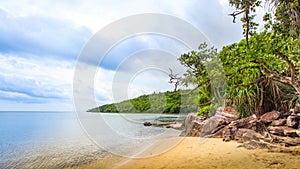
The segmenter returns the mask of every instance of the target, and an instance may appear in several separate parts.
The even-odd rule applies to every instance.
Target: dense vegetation
[[[260,32],[256,31],[258,24],[254,22],[255,12],[259,6],[262,6],[262,1],[256,0],[229,0],[229,5],[235,7],[236,11],[230,14],[233,18],[233,22],[237,22],[237,16],[242,15],[241,20],[243,27],[245,39],[243,39],[239,42],[225,46],[219,53],[214,47],[210,47],[205,43],[200,45],[197,51],[191,51],[184,54],[178,59],[182,65],[186,66],[187,70],[182,78],[173,74],[171,69],[170,82],[175,84],[175,92],[162,93],[142,96],[134,99],[116,104],[104,105],[90,111],[115,112],[156,112],[177,113],[180,111],[193,111],[198,110],[199,115],[207,115],[221,105],[226,105],[234,107],[240,114],[240,118],[251,114],[255,114],[259,116],[264,113],[272,110],[287,111],[299,103],[300,99],[300,6],[300,0],[269,0],[265,1],[267,8],[274,9],[265,14],[263,18],[265,22],[265,29]],[[193,93],[193,97],[185,98],[187,91],[183,92],[176,91],[178,85],[189,85],[191,84],[197,86]],[[200,107],[189,107],[187,103]],[[184,100],[189,102],[182,102]]]
[[[94,112],[106,112],[115,113],[119,112],[126,113],[166,113],[193,112],[197,112],[198,106],[198,99],[196,93],[189,90],[176,90],[178,91],[171,92],[169,91],[161,93],[155,93],[148,95],[143,95],[139,97],[132,99],[123,101],[119,103],[109,104],[103,105],[89,110],[87,111]]]
[[[266,13],[264,17],[265,25],[265,29],[261,32],[256,32],[256,27],[258,24],[254,22],[255,12],[256,8],[261,5],[261,1],[255,0],[229,0],[230,5],[234,6],[237,10],[231,14],[235,23],[237,15],[243,14],[242,19],[245,39],[224,47],[219,53],[213,47],[209,47],[205,44],[200,45],[198,51],[192,51],[181,56],[179,61],[189,69],[184,76],[183,84],[191,83],[196,84],[203,95],[207,96],[207,103],[200,101],[202,109],[199,114],[207,114],[209,110],[224,104],[234,107],[239,112],[241,117],[251,114],[255,114],[260,115],[271,110],[287,111],[299,103],[300,87],[299,89],[300,47],[300,13],[299,0],[276,0],[268,1],[268,5],[275,9],[270,13]],[[226,87],[224,88],[217,83],[226,82]],[[216,88],[220,87],[216,92],[210,89]],[[212,101],[219,100],[216,102]]]

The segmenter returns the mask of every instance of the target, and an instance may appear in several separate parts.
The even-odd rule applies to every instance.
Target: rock
[[[270,150],[278,147],[276,146],[274,146],[268,143],[258,141],[252,140],[245,142],[241,145],[237,147],[243,147],[249,150],[258,149],[266,149]]]
[[[193,128],[186,133],[186,136],[195,137],[200,137],[200,133],[203,127],[203,123],[204,122],[195,120],[191,123],[193,124]]]
[[[294,137],[298,137],[297,130],[293,128],[288,127],[284,126],[286,127],[283,127],[284,133],[285,136]]]
[[[151,126],[153,124],[150,122],[144,122],[144,126]]]
[[[238,129],[233,127],[229,125],[225,127],[223,131],[223,135],[222,138],[223,136],[223,141],[227,142],[235,139],[235,133],[237,130]]]
[[[283,136],[284,134],[284,130],[282,126],[270,126],[267,128],[270,133],[276,135]]]
[[[189,113],[184,120],[182,124],[182,125],[185,129],[186,130],[188,131],[189,130],[192,128],[192,122],[199,116],[195,113]]]
[[[236,140],[241,143],[248,142],[246,141],[254,140],[258,141],[264,137],[260,134],[252,130],[248,129],[238,129],[238,130],[235,135],[235,140]]]
[[[264,114],[260,117],[260,120],[266,124],[268,124],[277,119],[280,117],[280,112],[276,111],[271,111],[273,112],[269,112]]]
[[[285,126],[270,126],[266,129],[268,129],[270,133],[275,135],[282,136],[297,137],[298,137],[297,130],[293,128]]]
[[[179,135],[181,136],[190,137],[200,137],[200,132],[197,130],[193,129],[191,130],[187,133],[183,132]]]
[[[297,128],[299,124],[299,117],[296,115],[291,115],[287,118],[286,125],[289,127]]]
[[[204,124],[204,122],[206,118],[202,117],[197,117],[199,116],[195,113],[189,113],[185,119],[182,125],[182,128],[184,128],[184,131],[179,135],[182,136],[199,137]]]
[[[294,110],[292,109],[288,112],[289,111],[283,112],[282,111],[281,116],[284,118],[286,118],[291,115]]]
[[[214,133],[213,132],[213,131],[220,126],[224,125],[225,127],[226,121],[224,118],[216,116],[213,116],[204,121],[204,123],[203,127],[201,131],[201,136],[203,137],[208,136]]]
[[[258,118],[254,115],[250,116],[249,117],[234,121],[233,120],[230,124],[230,126],[236,126],[238,128],[244,128],[253,129],[255,130],[257,119]]]
[[[284,146],[299,146],[300,144],[300,138],[284,138],[283,140]]]
[[[213,116],[218,116],[223,118],[228,121],[225,122],[229,123],[234,120],[238,119],[238,114],[235,110],[234,108],[228,107],[219,107],[216,111],[215,115]]]
[[[271,126],[281,126],[285,125],[287,120],[285,119],[281,119],[277,120],[274,120],[271,124]]]
[[[209,136],[212,138],[222,138],[223,134],[223,132],[225,125],[221,126],[220,125],[217,129],[213,130],[211,135]]]
[[[193,113],[188,114],[182,125],[185,129],[185,131],[181,133],[181,136],[191,136],[212,137],[222,137],[223,129],[223,128],[234,120],[236,120],[238,117],[237,113],[233,108],[229,107],[219,107],[216,111],[215,115],[209,118],[198,117],[197,114]]]

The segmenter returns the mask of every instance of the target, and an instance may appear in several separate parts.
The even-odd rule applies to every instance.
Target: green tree
[[[298,38],[300,35],[300,1],[298,0],[268,0],[269,4],[269,7],[275,8],[273,13],[267,13],[263,19],[269,23],[265,26],[268,28],[272,27],[272,30],[277,33],[286,36],[291,36],[294,38]]]
[[[223,86],[219,84],[224,84],[225,79],[222,79],[222,71],[220,63],[221,63],[216,56],[218,55],[217,49],[210,47],[205,43],[199,45],[198,51],[192,51],[181,55],[179,59],[180,63],[188,68],[184,75],[183,84],[187,85],[192,84],[197,87],[194,89],[199,95],[199,114],[203,115],[208,116],[209,111],[212,110],[222,103],[218,102],[223,96],[225,94],[219,91],[223,91],[218,89],[218,86]],[[217,90],[212,90],[212,87],[217,88]]]
[[[256,0],[229,0],[229,4],[237,9],[236,10],[236,11],[229,15],[233,16],[233,21],[235,24],[236,17],[241,14],[243,14],[241,20],[243,23],[243,33],[246,39],[246,44],[248,48],[249,37],[252,36],[257,28],[258,24],[254,22],[256,7],[260,6],[261,2],[262,1]]]
[[[228,104],[235,105],[238,111],[244,116],[248,114],[248,112],[259,115],[274,109],[287,111],[293,99],[299,92],[298,78],[296,75],[296,70],[299,70],[299,65],[296,64],[299,62],[299,39],[287,38],[266,31],[253,36],[249,40],[249,47],[248,49],[245,40],[228,46],[224,47],[219,56],[223,62],[225,71],[228,88],[227,90]]]

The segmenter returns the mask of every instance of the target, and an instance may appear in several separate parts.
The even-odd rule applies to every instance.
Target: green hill
[[[169,91],[165,92],[155,93],[148,95],[143,95],[136,98],[123,101],[119,103],[107,104],[88,110],[88,112],[92,112],[115,113],[168,113],[173,114],[181,112],[181,113],[188,112],[198,112],[198,98],[196,93],[191,92],[191,90],[180,90],[172,92]]]

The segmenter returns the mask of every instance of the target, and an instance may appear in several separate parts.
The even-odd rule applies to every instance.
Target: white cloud
[[[1,83],[0,88],[1,96],[0,100],[9,100],[13,103],[17,104],[30,103],[39,103],[43,104],[49,102],[54,102],[59,103],[58,105],[62,102],[68,103],[70,106],[71,102],[70,101],[72,97],[72,89],[73,65],[68,62],[60,61],[53,60],[49,59],[38,60],[22,58],[10,55],[0,55],[0,78]],[[62,109],[66,109],[63,106]]]
[[[72,20],[75,24],[80,25],[84,25],[90,28],[95,32],[104,26],[111,22],[126,16],[143,13],[163,13],[173,15],[184,18],[187,14],[188,10],[187,9],[192,5],[195,0],[183,1],[178,1],[174,2],[173,0],[157,1],[159,0],[128,0],[125,2],[121,2],[117,0],[108,0],[104,1],[94,0],[89,0],[59,1],[54,2],[50,1],[22,0],[23,1],[15,0],[8,1],[1,2],[1,7],[17,16],[47,16],[53,18],[65,19]]]
[[[88,37],[110,23],[127,16],[144,13],[159,13],[171,15],[181,18],[201,29],[210,40],[219,47],[241,38],[242,29],[239,24],[231,24],[232,19],[227,15],[230,10],[227,0],[210,1],[200,0],[175,1],[171,0],[130,0],[126,1],[108,0],[103,1],[95,0],[51,1],[23,0],[1,1],[0,16],[0,32],[2,39],[11,40],[13,48],[5,41],[0,47],[0,76],[1,82],[0,97],[0,104],[7,104],[1,108],[13,109],[14,105],[28,109],[39,108],[59,109],[65,107],[71,108],[72,88],[74,67],[74,60]],[[74,89],[74,93],[95,94],[95,98],[83,95],[80,101],[85,109],[90,108],[98,104],[102,104],[115,101],[114,94],[126,90],[129,98],[142,94],[165,90],[172,90],[173,86],[167,83],[168,78],[167,74],[169,66],[177,73],[182,73],[183,69],[178,67],[179,62],[175,59],[182,53],[188,51],[182,44],[168,40],[164,37],[158,38],[154,36],[140,36],[128,43],[121,44],[110,54],[115,56],[108,59],[106,69],[100,68],[96,76],[89,74],[91,67],[95,68],[97,62],[92,59],[80,67],[83,76],[78,83],[85,84],[78,89]],[[150,48],[156,50],[160,50],[173,54],[168,57],[159,56],[151,57],[142,54],[137,57],[132,56],[135,52]],[[130,79],[121,79],[118,90],[113,89],[114,79],[119,72]],[[138,73],[141,69],[150,67],[159,69],[161,73],[152,70]],[[95,76],[95,83],[84,83],[88,76]],[[72,55],[72,59],[66,61],[66,55]],[[155,27],[161,27],[160,23],[155,23]],[[113,38],[114,33],[105,35]],[[46,53],[43,57],[38,52]],[[33,103],[26,105],[25,101]],[[174,31],[178,31],[175,24]],[[119,65],[121,69],[116,70]]]

